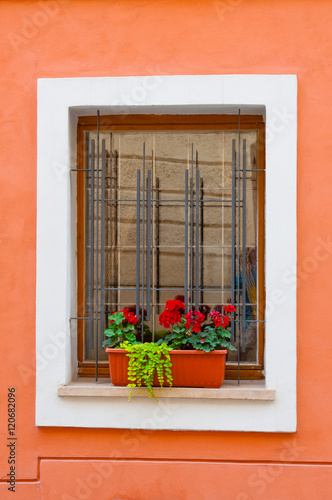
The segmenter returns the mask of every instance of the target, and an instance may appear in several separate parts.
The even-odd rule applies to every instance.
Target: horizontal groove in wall
[[[205,459],[178,459],[142,458],[121,458],[99,457],[63,457],[42,457],[38,459],[38,477],[35,479],[16,479],[15,483],[29,483],[36,484],[40,483],[40,466],[42,461],[56,461],[77,462],[81,461],[85,463],[88,462],[107,461],[114,462],[132,462],[139,463],[137,462],[172,464],[170,463],[189,464],[202,464],[231,465],[263,466],[274,465],[289,466],[328,467],[332,467],[332,462],[319,461],[291,461],[293,462],[270,460],[227,460]],[[7,483],[7,479],[0,479],[0,483]]]

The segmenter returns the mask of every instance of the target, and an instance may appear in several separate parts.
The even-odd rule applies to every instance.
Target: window
[[[296,291],[287,281],[289,270],[296,266],[296,203],[297,135],[297,81],[294,75],[202,75],[150,77],[42,79],[38,80],[37,175],[36,347],[37,354],[36,391],[36,426],[53,426],[169,429],[176,430],[222,430],[268,432],[294,432],[296,428]],[[239,106],[243,115],[264,113],[266,137],[265,150],[265,204],[264,221],[265,245],[264,263],[266,303],[265,307],[264,388],[275,391],[276,399],[268,401],[245,399],[203,399],[181,399],[156,403],[142,398],[134,398],[129,404],[125,397],[104,397],[98,396],[102,378],[96,386],[96,396],[87,398],[82,392],[74,397],[58,397],[59,385],[68,384],[77,378],[77,330],[70,327],[71,317],[77,317],[77,291],[78,287],[76,223],[77,219],[77,174],[69,172],[76,167],[77,131],[78,116],[96,116],[97,108],[104,115],[178,114],[183,115],[236,114]],[[41,356],[47,361],[40,366],[39,361]]]
[[[264,288],[264,127],[263,115],[241,115],[154,115],[83,117],[78,118],[78,165],[77,171],[78,200],[78,318],[78,337],[79,375],[90,375],[99,362],[99,376],[109,376],[107,359],[102,348],[103,331],[111,312],[128,307],[141,318],[144,301],[144,326],[141,337],[145,341],[161,337],[164,329],[157,322],[167,300],[180,296],[188,310],[198,309],[204,314],[229,302],[236,303],[237,311],[232,327],[233,342],[239,351],[229,353],[226,378],[263,378]]]

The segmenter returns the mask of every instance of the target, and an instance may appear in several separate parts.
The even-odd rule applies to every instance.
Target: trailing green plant
[[[166,343],[158,344],[152,342],[138,343],[133,344],[128,341],[120,343],[120,347],[126,350],[129,359],[128,370],[128,378],[129,382],[128,387],[132,388],[137,387],[139,388],[143,385],[147,387],[149,397],[157,400],[152,388],[155,373],[162,388],[163,386],[165,379],[171,388],[172,384],[172,365],[169,353],[171,349]],[[129,400],[132,394],[132,389],[129,398]]]

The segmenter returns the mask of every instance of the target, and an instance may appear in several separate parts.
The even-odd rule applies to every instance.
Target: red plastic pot
[[[223,383],[225,372],[227,350],[218,350],[207,353],[203,351],[189,351],[191,350],[179,351],[175,350],[170,352],[172,364],[173,387],[192,387],[219,388]],[[105,348],[108,354],[111,380],[114,386],[125,386],[129,383],[127,374],[128,368],[128,360],[127,351],[123,349],[119,349]],[[159,386],[158,382],[155,376],[154,386]]]

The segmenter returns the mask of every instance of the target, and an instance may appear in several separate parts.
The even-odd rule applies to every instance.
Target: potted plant
[[[172,330],[166,336],[164,340],[171,349],[170,354],[172,364],[173,386],[188,387],[199,387],[218,388],[222,385],[224,378],[227,350],[235,350],[230,341],[231,334],[227,328],[230,323],[230,314],[235,311],[234,305],[219,306],[220,310],[207,310],[205,315],[200,311],[191,311],[184,315],[184,303],[177,300],[168,300],[165,309],[159,317],[159,323]]]
[[[115,313],[110,317],[110,327],[104,332],[107,337],[104,343],[109,356],[111,378],[114,385],[127,385],[131,387],[146,385],[148,389],[150,397],[154,397],[152,385],[166,385],[180,387],[206,387],[217,388],[221,386],[224,378],[227,350],[235,350],[230,341],[231,334],[227,328],[230,323],[230,314],[236,311],[234,305],[219,306],[219,310],[206,311],[206,315],[199,311],[191,311],[184,315],[185,304],[180,300],[175,299],[166,301],[166,307],[159,317],[159,323],[167,329],[170,329],[164,338],[155,343],[151,342],[140,343],[136,338],[135,327],[138,320],[134,314],[126,310]],[[121,366],[115,368],[114,363],[116,357],[120,357],[120,352],[122,356]]]
[[[169,354],[170,349],[165,342],[161,344],[150,342],[139,342],[136,337],[138,333],[136,326],[138,322],[137,318],[128,308],[114,313],[109,317],[109,328],[104,333],[107,338],[103,344],[108,354],[111,380],[114,385],[118,386],[127,385],[132,388],[136,387],[147,386],[149,397],[155,397],[152,388],[153,385],[163,386],[164,379],[170,387],[172,384],[171,362]]]

